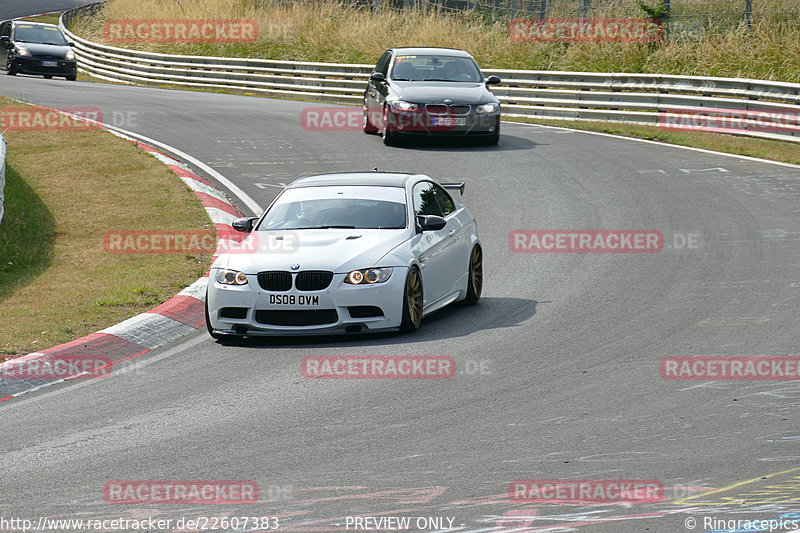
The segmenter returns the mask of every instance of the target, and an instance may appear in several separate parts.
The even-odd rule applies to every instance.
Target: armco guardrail
[[[614,121],[688,129],[710,129],[751,136],[800,142],[800,84],[743,79],[648,74],[598,73],[507,70],[484,70],[487,75],[499,75],[504,82],[492,89],[503,105],[504,117],[537,117],[550,119]],[[373,65],[342,64],[158,54],[109,46],[85,40],[73,34],[66,28],[71,18],[95,7],[90,5],[67,11],[59,23],[68,38],[76,43],[75,50],[80,69],[99,78],[131,83],[154,83],[249,90],[271,94],[310,97],[335,102],[359,104]]]
[[[6,142],[1,132],[0,134],[0,221],[1,223],[3,218],[4,212],[4,198],[5,176],[5,172]]]

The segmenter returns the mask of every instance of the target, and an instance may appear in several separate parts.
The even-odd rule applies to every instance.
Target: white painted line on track
[[[702,153],[717,155],[755,162],[771,164],[796,169],[800,169],[800,165],[754,157],[721,152],[705,149],[643,139],[621,135],[562,127],[523,122],[519,122],[503,120],[503,123],[545,128],[565,131],[588,134],[627,140],[656,145],[663,147],[670,147],[694,151]]]

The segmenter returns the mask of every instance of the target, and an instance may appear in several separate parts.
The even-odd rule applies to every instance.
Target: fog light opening
[[[345,331],[349,333],[357,333],[361,331],[363,329],[361,325],[349,325],[345,327]]]
[[[246,326],[240,325],[233,328],[236,333],[237,334],[241,335],[245,335],[246,334],[248,330]]]

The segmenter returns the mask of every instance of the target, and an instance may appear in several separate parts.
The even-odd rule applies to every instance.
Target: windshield
[[[67,45],[67,41],[57,27],[30,25],[17,25],[14,32],[14,42],[23,42],[58,45]]]
[[[257,230],[261,231],[287,229],[287,230],[344,228],[353,229],[402,229],[406,227],[406,209],[404,189],[392,187],[312,187],[286,190],[271,208],[259,225]]]
[[[456,82],[481,82],[483,78],[481,73],[474,61],[468,57],[462,57],[431,55],[400,55],[395,58],[390,78],[396,81],[433,81]]]

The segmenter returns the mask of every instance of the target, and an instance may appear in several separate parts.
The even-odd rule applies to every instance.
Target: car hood
[[[55,45],[38,43],[22,42],[15,42],[15,46],[23,47],[29,50],[33,56],[46,56],[65,57],[67,51],[71,49],[71,47],[64,45]]]
[[[399,98],[414,103],[442,103],[446,99],[452,100],[453,104],[482,104],[497,101],[496,97],[487,89],[484,83],[440,82],[406,82],[398,81],[392,83],[395,92]]]
[[[299,265],[298,271],[313,270],[327,270],[339,273],[376,266],[403,266],[378,264],[379,260],[393,249],[409,238],[410,230],[360,229],[315,229],[273,232],[256,231],[251,233],[242,243],[240,247],[220,255],[211,268],[228,268],[252,274],[267,270],[292,271],[291,265]],[[284,240],[275,240],[280,236]]]

